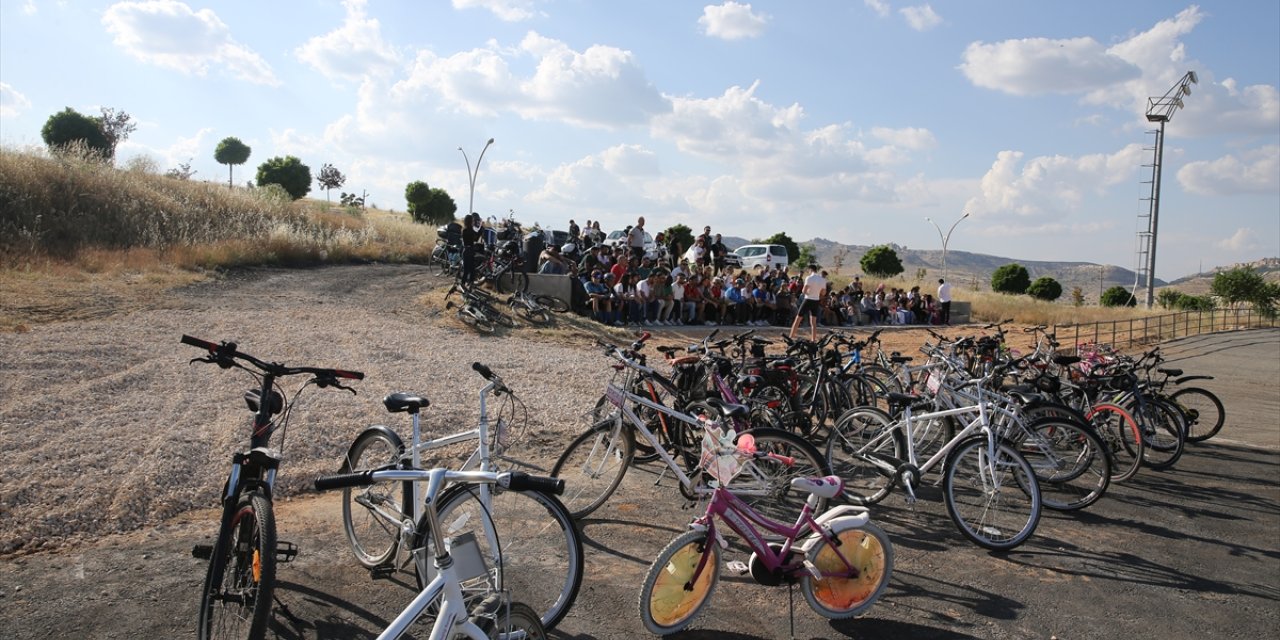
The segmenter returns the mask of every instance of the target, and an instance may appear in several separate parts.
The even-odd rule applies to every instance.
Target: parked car
[[[753,269],[758,265],[762,265],[769,270],[778,265],[785,267],[789,266],[789,257],[785,246],[776,244],[756,244],[739,247],[734,253],[741,259],[743,269]]]
[[[627,229],[611,231],[604,241],[603,245],[612,247],[621,246],[627,246]],[[652,236],[646,230],[645,235],[645,256],[657,259],[659,253],[657,245]]]

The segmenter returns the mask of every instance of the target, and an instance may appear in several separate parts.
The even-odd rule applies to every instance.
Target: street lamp
[[[488,147],[494,143],[494,139],[490,138],[486,143],[477,160],[474,171],[473,171],[466,153],[460,145],[458,149],[463,155],[467,165],[470,191],[469,192],[469,201],[468,214],[474,213],[474,195],[475,183],[483,156]]]
[[[932,224],[938,232],[939,236],[942,241],[942,251],[943,279],[947,278],[946,256],[949,239],[956,226],[971,214],[965,212],[956,222],[952,224],[950,228],[944,236],[939,226],[929,216],[925,219]]]

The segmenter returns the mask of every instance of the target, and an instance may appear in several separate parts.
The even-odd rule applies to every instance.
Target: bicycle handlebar
[[[234,366],[244,368],[235,360],[240,360],[250,364],[265,374],[277,377],[300,374],[312,374],[318,379],[318,387],[335,386],[346,389],[337,383],[337,378],[356,380],[364,380],[364,373],[350,370],[312,367],[292,367],[273,362],[268,363],[244,352],[238,351],[236,343],[224,341],[218,344],[183,334],[181,343],[204,349],[209,354],[204,358],[196,358],[191,362],[204,362],[216,364],[225,370]]]

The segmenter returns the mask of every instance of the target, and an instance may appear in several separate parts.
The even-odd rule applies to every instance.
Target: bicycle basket
[[[734,443],[737,432],[731,428],[727,428],[722,421],[709,419],[704,416],[698,416],[704,428],[702,439],[702,451],[699,466],[722,486],[727,485],[742,469],[745,456]]]

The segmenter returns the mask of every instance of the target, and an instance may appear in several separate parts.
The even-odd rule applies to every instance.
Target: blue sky
[[[465,211],[470,180],[460,145],[474,164],[488,137],[495,139],[477,171],[475,210],[563,228],[570,218],[617,229],[643,214],[657,230],[679,222],[749,239],[784,231],[799,241],[820,237],[851,244],[941,248],[940,233],[961,217],[947,248],[1033,260],[1082,260],[1134,268],[1140,217],[1148,208],[1152,137],[1145,116],[1148,98],[1165,94],[1190,69],[1200,80],[1167,125],[1156,275],[1169,280],[1205,268],[1280,254],[1280,4],[1273,0],[1188,3],[1150,0],[1049,2],[980,0],[919,2],[884,0],[727,2],[542,0],[207,2],[2,0],[0,4],[0,140],[8,147],[39,146],[42,123],[65,106],[95,115],[102,106],[126,110],[139,127],[118,152],[119,162],[146,155],[164,170],[190,161],[198,179],[226,181],[227,168],[212,159],[218,140],[235,135],[253,148],[249,162],[236,168],[236,182],[251,180],[258,164],[274,156],[296,155],[315,171],[328,162],[348,176],[344,190],[367,190],[374,205],[404,210],[404,185],[417,179],[447,190]]]

